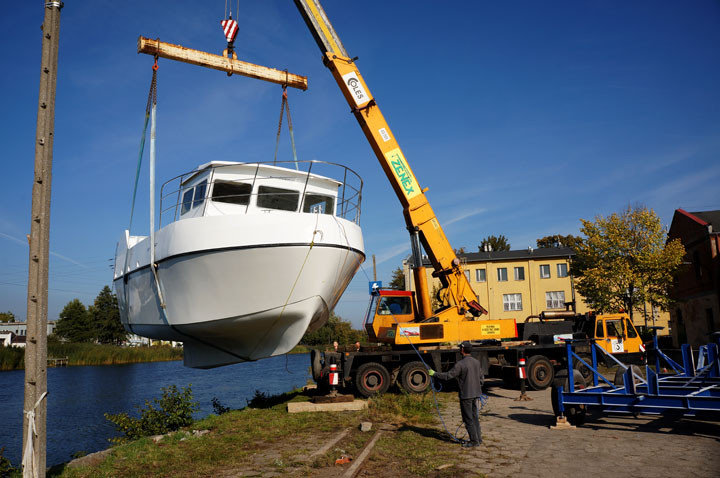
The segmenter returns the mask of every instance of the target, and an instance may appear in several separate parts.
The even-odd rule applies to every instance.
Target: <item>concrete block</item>
[[[331,403],[290,402],[287,405],[287,409],[288,413],[311,412],[326,412],[349,411],[355,411],[362,410],[367,408],[367,401],[361,400],[355,400],[351,402]]]
[[[372,423],[370,422],[361,422],[359,427],[361,432],[367,432],[371,430],[372,428]]]

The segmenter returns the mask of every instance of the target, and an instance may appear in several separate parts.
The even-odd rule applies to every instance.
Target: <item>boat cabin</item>
[[[184,219],[192,217],[271,212],[275,211],[313,213],[335,215],[338,197],[338,192],[341,182],[319,175],[307,172],[268,164],[214,161],[199,166],[196,171],[181,179],[174,214],[175,219]]]

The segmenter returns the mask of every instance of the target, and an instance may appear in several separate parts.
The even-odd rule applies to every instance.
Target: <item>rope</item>
[[[41,402],[47,395],[47,391],[45,391],[36,402],[32,409],[24,412],[27,417],[28,428],[27,431],[27,438],[22,460],[23,476],[25,478],[39,478],[39,472],[35,466],[36,458],[34,446],[34,442],[37,435],[35,420],[35,410]]]
[[[291,117],[289,103],[287,93],[287,85],[283,85],[283,90],[281,104],[281,108],[277,132],[275,150],[273,164],[276,164],[277,160],[277,156],[284,114],[287,114],[289,132],[290,136],[293,154],[293,161],[294,161],[296,170],[298,170],[298,163],[294,138],[294,134]]]
[[[153,104],[157,105],[157,71],[158,67],[156,56],[155,62],[152,68],[153,70],[151,83],[147,102],[143,129],[141,138],[135,177],[130,219],[128,230],[131,230],[133,220],[136,197],[145,144],[147,129]]]

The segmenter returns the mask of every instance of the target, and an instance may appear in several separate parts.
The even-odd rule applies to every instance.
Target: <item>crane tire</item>
[[[369,397],[385,393],[390,388],[390,375],[387,369],[379,363],[375,362],[368,362],[359,367],[355,375],[355,386],[359,394],[365,397]]]
[[[321,352],[316,349],[312,349],[310,353],[311,366],[312,378],[316,383],[320,380],[321,376],[322,367],[321,358]]]
[[[551,402],[553,411],[555,416],[559,416],[559,403],[556,389],[561,386],[565,392],[569,391],[568,371],[564,369],[556,372],[551,391]],[[586,414],[587,410],[585,405],[567,405],[565,408],[565,415],[569,423],[576,426],[581,425],[585,422]],[[581,373],[577,370],[573,370],[573,378],[575,390],[586,388],[586,382]]]
[[[618,367],[615,374],[613,382],[616,386],[624,386],[624,375],[625,369]],[[634,374],[642,376],[640,367],[636,365],[629,365]],[[637,377],[633,376],[633,379],[636,385],[640,381]]]
[[[534,390],[544,390],[553,383],[554,375],[554,369],[549,359],[542,355],[535,355],[530,357],[527,361],[526,369],[528,385]]]
[[[427,368],[421,361],[413,361],[402,366],[399,376],[402,389],[409,393],[423,393],[429,389],[431,381]]]

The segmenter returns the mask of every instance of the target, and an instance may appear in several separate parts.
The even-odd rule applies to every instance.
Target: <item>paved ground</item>
[[[549,477],[605,476],[720,477],[720,423],[690,419],[666,420],[658,418],[608,417],[589,415],[585,425],[574,429],[553,430],[548,427],[554,424],[549,391],[527,393],[534,401],[513,401],[520,395],[518,391],[501,388],[501,382],[487,381],[489,400],[480,418],[484,443],[481,447],[461,450],[465,458],[458,466],[471,472],[482,473],[490,477],[518,476]],[[459,407],[449,402],[443,412],[448,429],[453,433],[461,423]]]

